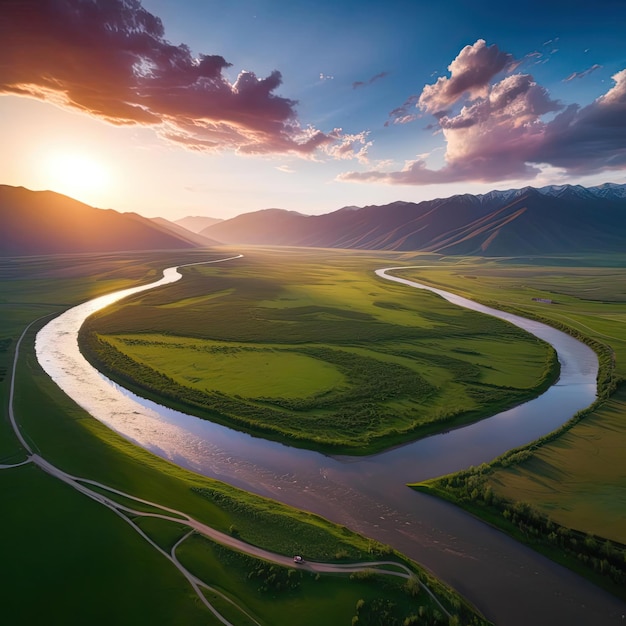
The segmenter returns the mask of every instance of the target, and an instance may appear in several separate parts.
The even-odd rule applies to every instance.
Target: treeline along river
[[[625,603],[450,504],[412,490],[405,485],[486,462],[508,450],[526,443],[552,431],[594,401],[596,392],[597,358],[590,348],[566,334],[545,325],[486,307],[438,289],[430,289],[453,303],[505,319],[550,343],[556,349],[562,370],[558,382],[538,398],[474,424],[366,457],[329,456],[258,438],[146,401],[110,381],[85,361],[78,348],[78,332],[85,319],[94,312],[126,296],[181,279],[177,268],[168,268],[160,281],[95,299],[71,309],[47,324],[36,336],[37,359],[50,378],[91,415],[130,440],[160,456],[199,473],[318,514],[393,547],[422,564],[462,593],[496,624],[506,626],[570,624],[584,626],[624,623]],[[379,276],[407,284],[407,288],[429,288],[417,283],[385,274],[390,269],[378,271]]]

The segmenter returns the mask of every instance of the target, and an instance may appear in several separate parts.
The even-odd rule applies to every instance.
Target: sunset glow
[[[46,155],[43,165],[45,179],[50,181],[49,187],[67,195],[74,197],[101,191],[111,182],[110,171],[98,159],[86,154],[67,152],[59,152]]]
[[[0,626],[124,626],[374,626],[626,626],[626,0],[384,0],[0,0],[0,452],[3,575]]]
[[[317,2],[313,11],[305,4],[247,0],[221,5],[193,0],[112,0],[108,2],[27,0],[2,4],[0,15],[4,23],[0,61],[0,128],[4,147],[0,159],[3,183],[37,189],[45,187],[116,209],[175,219],[193,213],[221,218],[272,207],[319,215],[349,205],[385,204],[397,200],[414,201],[530,185],[626,183],[626,79],[621,26],[626,18],[626,3],[604,0],[593,4],[529,3],[513,17],[496,2],[409,3]],[[46,177],[25,158],[26,149],[47,150],[52,133],[70,147],[89,137],[90,149],[51,154]]]

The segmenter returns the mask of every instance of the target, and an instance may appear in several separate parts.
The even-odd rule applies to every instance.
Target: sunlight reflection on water
[[[385,543],[389,543],[454,585],[461,583],[463,591],[473,601],[506,615],[507,624],[526,624],[526,616],[511,607],[528,606],[535,620],[541,613],[545,618],[534,623],[552,624],[553,615],[546,608],[546,601],[561,597],[554,609],[561,618],[567,614],[578,617],[583,596],[587,606],[608,606],[605,598],[598,599],[582,579],[568,580],[529,550],[476,522],[460,509],[406,488],[406,484],[482,463],[551,431],[595,400],[598,365],[596,355],[590,348],[567,335],[548,326],[494,310],[439,290],[435,291],[455,303],[511,321],[555,346],[562,369],[559,381],[540,397],[471,425],[410,443],[369,457],[329,456],[261,439],[148,402],[113,383],[88,364],[78,350],[77,333],[88,315],[126,296],[180,279],[177,268],[169,268],[157,283],[104,296],[71,309],[46,325],[36,336],[36,353],[41,366],[70,397],[97,419],[135,443],[176,464],[245,489],[321,515]],[[534,571],[534,577],[524,579],[524,584],[501,587],[502,577],[518,576],[521,562]],[[393,279],[415,287],[428,288],[397,277]],[[534,610],[529,597],[543,603]],[[496,587],[502,589],[496,597],[489,590]]]
[[[556,346],[561,364],[561,376],[558,384],[536,399],[471,425],[404,445],[370,457],[333,457],[257,438],[162,406],[134,395],[111,381],[89,365],[79,351],[77,337],[80,326],[89,315],[124,297],[179,280],[181,275],[176,268],[168,268],[162,279],[152,284],[107,295],[72,308],[45,326],[37,335],[36,350],[40,364],[55,382],[86,411],[111,428],[141,446],[173,462],[208,476],[219,478],[258,493],[275,496],[279,491],[282,499],[296,505],[311,505],[312,491],[328,494],[329,482],[346,487],[352,480],[367,491],[379,493],[390,482],[403,483],[421,480],[485,462],[509,449],[523,444],[551,431],[594,400],[597,358],[591,349],[566,334],[542,324],[488,308],[442,290],[432,290],[455,303],[511,321]],[[393,276],[395,281],[422,288],[430,288]]]

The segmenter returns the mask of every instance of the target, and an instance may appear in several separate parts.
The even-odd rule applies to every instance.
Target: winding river
[[[60,388],[97,419],[130,440],[164,458],[202,474],[315,513],[392,546],[429,568],[432,572],[456,588],[496,624],[506,626],[570,624],[579,626],[623,623],[626,605],[622,602],[452,505],[409,489],[406,484],[482,463],[551,431],[595,400],[598,360],[591,349],[566,334],[545,325],[486,307],[455,295],[387,274],[406,267],[377,270],[378,276],[417,288],[430,290],[456,304],[502,318],[554,345],[562,368],[558,382],[538,398],[477,423],[367,457],[329,456],[261,439],[172,410],[140,398],[110,381],[87,363],[78,350],[77,333],[84,320],[94,312],[126,296],[180,280],[178,268],[168,268],[160,281],[100,297],[68,310],[42,328],[35,339],[38,362]],[[225,262],[241,256],[211,261]]]

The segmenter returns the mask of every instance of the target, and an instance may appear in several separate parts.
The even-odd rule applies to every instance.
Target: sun
[[[72,196],[78,196],[97,193],[103,191],[110,182],[110,171],[103,163],[96,158],[88,154],[79,152],[54,152],[46,155],[45,162],[46,178],[53,190]]]

